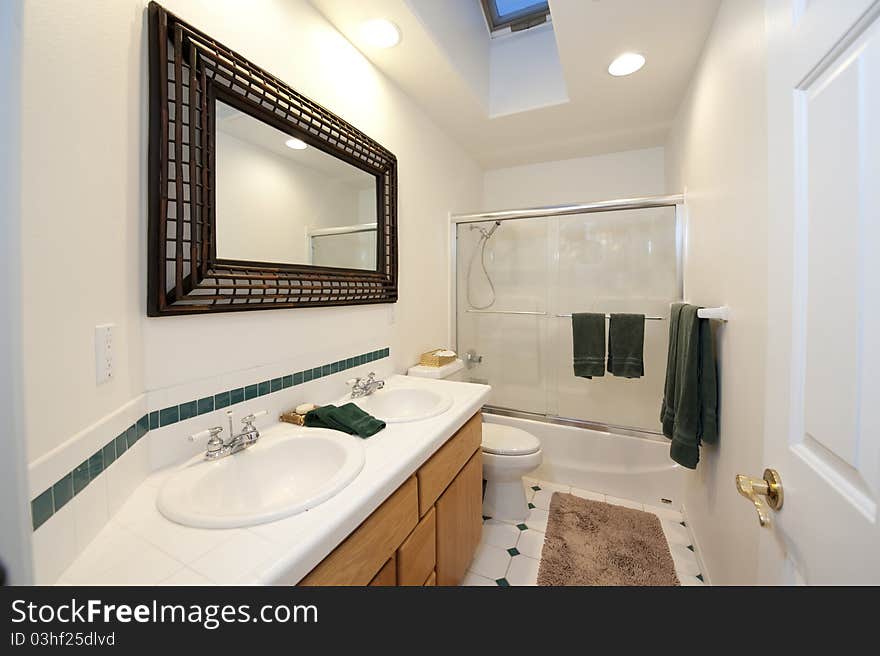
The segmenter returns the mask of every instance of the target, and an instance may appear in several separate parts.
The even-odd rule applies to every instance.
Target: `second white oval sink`
[[[228,528],[250,526],[272,521],[304,511],[321,503],[345,488],[360,472],[364,464],[364,448],[360,439],[336,431],[295,427],[284,424],[268,430],[255,445],[239,453],[214,461],[206,461],[200,456],[169,476],[158,494],[157,507],[168,519],[184,525],[205,528]]]
[[[412,387],[392,387],[379,390],[368,396],[353,399],[345,398],[340,403],[354,403],[367,413],[388,423],[398,423],[422,420],[439,415],[449,409],[452,405],[452,397],[438,391]]]

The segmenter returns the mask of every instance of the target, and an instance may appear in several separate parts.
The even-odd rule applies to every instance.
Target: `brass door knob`
[[[757,479],[741,474],[736,475],[736,488],[739,493],[750,500],[754,505],[758,515],[760,526],[765,527],[770,524],[770,516],[768,508],[778,511],[782,508],[784,499],[781,478],[776,470],[768,468],[763,472],[763,479]]]

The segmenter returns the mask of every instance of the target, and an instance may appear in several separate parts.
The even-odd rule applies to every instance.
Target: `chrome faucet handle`
[[[256,419],[268,414],[268,410],[264,410],[253,413],[247,415],[241,419],[241,423],[246,425],[253,425],[253,423]]]
[[[224,445],[224,441],[220,436],[224,429],[222,427],[217,426],[188,436],[188,441],[193,442],[199,441],[205,437],[209,437],[206,446],[205,457],[211,459],[216,457],[223,451]]]
[[[252,443],[257,441],[260,437],[260,433],[254,423],[257,418],[264,416],[268,414],[267,410],[257,412],[247,415],[240,420],[243,425],[242,435],[247,443]]]
[[[222,427],[216,426],[198,433],[187,436],[187,440],[191,442],[195,442],[200,440],[206,437],[210,437],[209,441],[216,439],[219,434],[224,430]]]

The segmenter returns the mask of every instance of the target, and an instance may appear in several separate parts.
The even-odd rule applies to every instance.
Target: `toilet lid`
[[[540,448],[540,442],[535,436],[519,428],[493,423],[482,423],[482,451],[493,454],[502,455],[527,455],[537,452]]]

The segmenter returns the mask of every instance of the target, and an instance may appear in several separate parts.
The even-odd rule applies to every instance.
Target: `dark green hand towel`
[[[678,331],[681,309],[687,304],[681,303],[673,303],[670,309],[668,350],[664,391],[660,414],[660,418],[663,433],[667,438],[672,439],[673,433],[675,410],[675,392],[677,365],[677,353]]]
[[[644,375],[644,360],[643,356],[644,344],[645,314],[611,314],[609,324],[607,370],[614,376],[629,378],[638,378]]]
[[[605,315],[594,313],[573,313],[572,318],[573,358],[574,375],[579,377],[588,378],[604,376],[605,366]]]
[[[673,460],[685,467],[695,469],[699,459],[699,447],[702,442],[715,443],[718,439],[717,416],[717,379],[713,337],[709,321],[697,317],[698,307],[686,304],[681,310],[678,327],[677,341],[673,430],[670,454]]]
[[[310,427],[327,428],[366,438],[372,436],[386,427],[386,423],[371,416],[353,403],[348,403],[342,406],[328,405],[320,407],[307,413],[305,417],[305,425]]]

